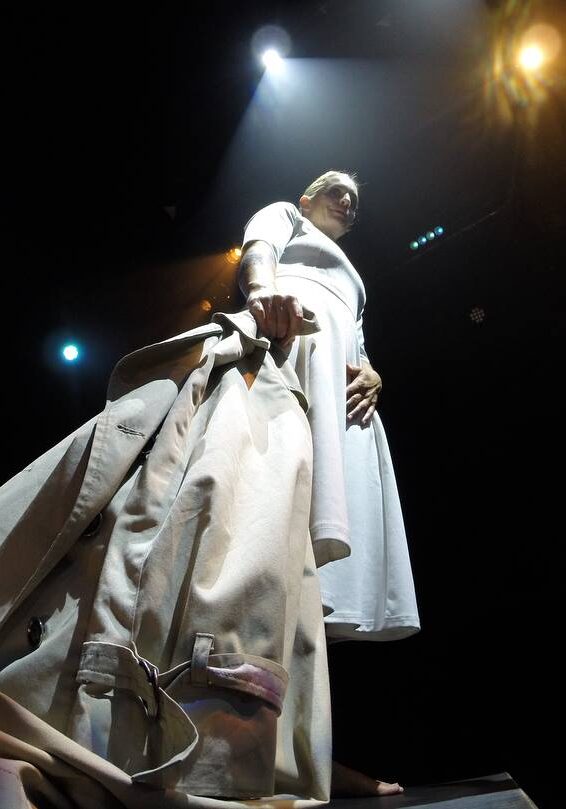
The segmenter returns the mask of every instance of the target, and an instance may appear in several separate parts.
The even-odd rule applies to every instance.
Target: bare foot
[[[333,760],[332,767],[331,797],[352,797],[383,796],[403,793],[404,789],[397,783],[392,784],[374,779],[358,771],[352,769]]]

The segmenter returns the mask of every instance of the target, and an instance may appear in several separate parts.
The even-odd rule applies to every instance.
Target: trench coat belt
[[[133,640],[130,647],[107,642],[89,641],[83,644],[76,680],[82,684],[94,683],[108,688],[127,689],[143,701],[148,718],[166,725],[172,722],[176,727],[176,738],[180,740],[179,748],[174,755],[155,769],[133,774],[132,780],[141,780],[188,758],[198,742],[199,737],[197,729],[181,705],[167,694],[167,688],[182,674],[191,670],[193,660],[188,660],[165,672],[159,672],[158,668],[139,654]],[[280,665],[263,657],[242,653],[210,654],[215,637],[206,633],[196,633],[193,658],[197,675],[191,682],[192,686],[209,686],[232,689],[263,699],[280,715],[288,681],[287,671]]]

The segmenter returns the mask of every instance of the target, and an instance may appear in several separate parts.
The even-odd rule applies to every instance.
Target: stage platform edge
[[[498,773],[464,780],[420,786],[407,786],[401,795],[382,797],[344,798],[333,798],[328,805],[333,809],[405,809],[405,807],[433,809],[537,809],[536,805],[517,784],[508,773]]]

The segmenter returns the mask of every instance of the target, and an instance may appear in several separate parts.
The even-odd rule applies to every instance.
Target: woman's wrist
[[[261,282],[255,281],[257,282],[252,282],[247,285],[247,291],[248,297],[253,294],[260,293],[266,294],[268,295],[273,294],[277,294],[277,289],[275,285],[270,283]]]

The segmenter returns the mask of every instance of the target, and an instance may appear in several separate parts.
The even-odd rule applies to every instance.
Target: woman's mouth
[[[339,216],[343,221],[347,221],[347,215],[345,211],[336,209],[330,209],[332,213],[333,213]]]

